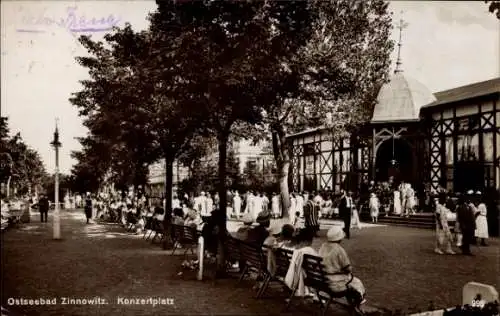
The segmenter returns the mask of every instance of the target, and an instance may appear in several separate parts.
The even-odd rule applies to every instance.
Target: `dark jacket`
[[[470,231],[474,231],[476,227],[475,222],[475,214],[474,214],[472,209],[466,204],[459,204],[457,207],[457,220],[459,224],[461,232]]]
[[[250,243],[255,243],[259,245],[262,245],[267,237],[269,236],[269,232],[268,231],[264,226],[260,225],[257,226],[252,228],[248,230],[247,240],[246,241]]]
[[[347,208],[347,200],[345,195],[341,200],[339,206],[339,215],[342,217],[350,217],[351,215],[351,211],[354,206],[354,200],[351,196],[351,207],[349,208]]]
[[[46,197],[42,197],[44,198],[41,198],[38,204],[39,204],[39,212],[48,212],[49,210],[49,201]]]

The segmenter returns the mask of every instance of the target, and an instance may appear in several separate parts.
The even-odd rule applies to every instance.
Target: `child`
[[[380,204],[378,199],[375,193],[371,193],[370,197],[369,202],[370,215],[372,219],[372,223],[376,223],[378,222],[379,210]]]

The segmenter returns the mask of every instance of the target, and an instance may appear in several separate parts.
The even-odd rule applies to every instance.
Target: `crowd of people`
[[[361,281],[353,275],[349,257],[340,242],[347,236],[340,226],[333,226],[327,233],[327,241],[322,244],[319,249],[315,249],[312,244],[317,232],[313,226],[298,228],[289,223],[281,226],[271,226],[271,214],[267,211],[261,211],[257,217],[255,226],[252,216],[248,213],[243,216],[243,226],[233,233],[233,237],[248,243],[259,245],[267,248],[267,268],[271,273],[275,273],[276,267],[273,250],[279,248],[291,250],[293,254],[284,282],[291,289],[296,289],[295,296],[310,297],[316,300],[318,299],[304,284],[304,274],[302,270],[303,255],[307,254],[319,256],[323,258],[324,267],[329,278],[331,291],[340,292],[350,290],[356,294],[354,299],[360,304],[364,301],[365,290]],[[241,269],[246,263],[240,261],[236,265]]]
[[[449,195],[443,192],[435,199],[436,227],[436,245],[435,252],[439,254],[447,253],[448,254],[456,254],[453,250],[453,245],[459,247],[464,255],[473,255],[469,246],[474,245],[487,246],[487,240],[489,236],[487,218],[487,208],[482,199],[482,193],[479,191],[475,192],[471,190],[464,195],[460,194],[456,201]],[[449,221],[455,221],[454,232],[452,233],[449,225]]]

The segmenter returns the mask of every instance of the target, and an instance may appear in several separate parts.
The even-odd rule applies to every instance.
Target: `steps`
[[[435,221],[433,213],[418,213],[409,217],[402,217],[398,215],[391,215],[385,216],[385,214],[381,214],[378,219],[378,223],[382,224],[398,226],[410,227],[426,229],[435,229]],[[365,222],[369,222],[372,220],[366,212],[362,218]]]
[[[404,217],[393,215],[383,216],[379,217],[379,223],[389,224],[393,225],[411,227],[429,229],[433,229],[435,224],[434,214],[430,213],[418,213],[420,214],[412,215],[409,217]]]

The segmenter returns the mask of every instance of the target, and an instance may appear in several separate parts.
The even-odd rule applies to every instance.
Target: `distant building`
[[[234,149],[235,158],[238,162],[240,175],[247,165],[255,166],[256,170],[269,166],[273,161],[273,156],[265,152],[266,143],[262,142],[253,146],[250,140],[241,140],[232,144],[230,148]],[[150,166],[148,181],[151,196],[164,197],[165,170],[165,165],[164,160],[162,160]],[[189,169],[176,162],[175,161],[173,171],[173,179],[174,193],[178,184],[189,177]],[[213,153],[206,156],[203,160],[212,160],[216,163],[218,155],[217,151],[214,149]]]

